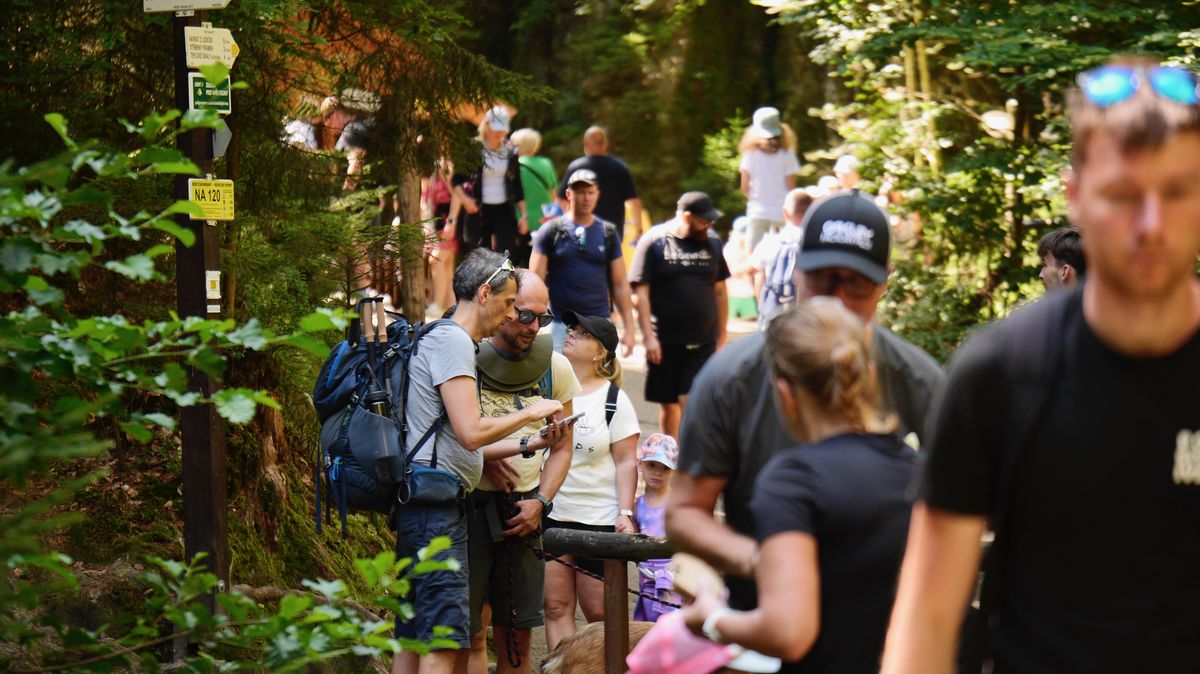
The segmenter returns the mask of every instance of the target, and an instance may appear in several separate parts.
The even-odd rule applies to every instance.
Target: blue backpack
[[[324,487],[328,488],[325,513],[328,521],[331,507],[336,504],[345,537],[347,512],[372,512],[390,514],[398,502],[398,489],[404,483],[407,460],[404,450],[407,430],[404,417],[408,385],[408,364],[416,354],[420,338],[447,318],[426,324],[411,323],[399,314],[385,314],[380,297],[372,297],[359,302],[360,324],[351,324],[347,338],[332,351],[320,370],[312,395],[320,424],[320,456],[314,468],[317,532],[321,533],[321,498]],[[444,414],[425,432],[416,449],[439,431],[446,420]],[[384,332],[380,327],[385,321],[385,315],[394,319]]]

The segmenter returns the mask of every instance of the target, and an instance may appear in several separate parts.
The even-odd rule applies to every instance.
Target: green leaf
[[[23,240],[11,240],[5,242],[0,248],[0,269],[6,272],[19,273],[26,271],[33,265],[33,253],[30,242]]]
[[[211,84],[215,85],[223,82],[229,77],[230,71],[229,67],[222,62],[218,61],[208,65],[198,67],[199,71],[203,74],[205,79]]]
[[[332,317],[328,314],[323,312],[314,312],[302,317],[299,323],[299,328],[305,332],[319,332],[329,330],[337,329]]]
[[[149,222],[150,226],[154,228],[172,235],[187,247],[193,246],[195,242],[195,235],[191,230],[178,226],[172,219],[164,218],[160,218]],[[187,204],[190,210],[203,211],[198,206],[189,202],[176,202]]]
[[[66,119],[61,113],[47,113],[43,118],[56,132],[68,147],[74,149],[78,145],[70,138]]]
[[[268,393],[265,391],[255,391],[252,397],[256,403],[278,410],[282,409],[281,405]]]
[[[255,392],[245,388],[232,388],[219,391],[212,398],[220,415],[232,423],[241,424],[249,423],[253,419],[256,408]]]
[[[440,536],[432,539],[428,545],[418,551],[418,558],[423,561],[431,559],[440,553],[451,548],[452,542],[448,536]]]
[[[307,595],[296,595],[291,594],[283,596],[280,602],[279,615],[284,618],[289,620],[297,616],[312,604],[312,598]]]
[[[108,261],[104,267],[133,280],[144,281],[152,280],[157,276],[153,261],[149,256],[142,254],[137,254],[128,257],[121,261]]]
[[[265,336],[262,326],[256,318],[252,318],[246,323],[227,335],[227,337],[231,342],[245,346],[253,350],[262,350],[268,343],[268,336]]]
[[[164,215],[181,214],[200,216],[204,215],[203,209],[198,205],[190,201],[184,200],[179,200],[170,205],[163,213]]]
[[[284,339],[285,343],[302,349],[320,358],[324,358],[328,356],[330,349],[325,343],[310,337],[303,335],[292,335]]]
[[[146,256],[152,259],[160,256],[174,252],[174,246],[163,244],[153,246],[145,252]]]
[[[307,587],[328,599],[335,599],[341,596],[345,591],[345,585],[339,580],[334,580],[330,581],[324,580],[319,580],[315,581],[309,580],[303,580],[302,584]]]
[[[24,290],[36,292],[48,290],[50,286],[44,279],[38,276],[31,275],[26,277],[26,279],[22,287]]]
[[[145,426],[132,421],[121,423],[121,428],[132,437],[139,442],[148,442],[152,437],[151,432]]]
[[[184,161],[180,162],[162,162],[154,164],[153,168],[155,173],[162,174],[174,174],[193,175],[198,176],[202,174],[198,165],[191,161]]]

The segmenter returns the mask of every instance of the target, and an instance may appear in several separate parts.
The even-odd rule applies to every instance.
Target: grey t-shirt
[[[730,480],[723,494],[726,523],[735,531],[754,537],[757,529],[749,507],[755,481],[762,468],[781,450],[797,444],[784,427],[776,408],[769,364],[763,353],[765,334],[755,333],[736,341],[709,359],[693,383],[681,428],[679,470],[694,476],[723,476]],[[896,413],[898,435],[921,431],[933,391],[945,379],[941,369],[931,357],[882,326],[874,325],[873,347],[885,411]],[[757,605],[756,587],[751,580],[728,577],[731,607],[749,610]]]
[[[462,327],[452,321],[447,321],[431,329],[422,337],[416,354],[409,363],[409,389],[406,413],[409,429],[406,439],[406,452],[410,451],[445,410],[439,387],[443,383],[457,377],[476,377],[476,344]],[[481,452],[465,450],[458,441],[448,420],[436,438],[426,442],[414,459],[418,464],[431,465],[435,441],[437,452],[437,467],[455,474],[462,480],[467,491],[475,488],[482,474],[483,457]]]

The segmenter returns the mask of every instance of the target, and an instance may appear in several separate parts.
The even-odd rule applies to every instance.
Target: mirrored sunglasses
[[[553,321],[554,317],[552,313],[546,313],[538,314],[530,310],[526,310],[522,309],[517,311],[517,321],[524,325],[528,325],[532,323],[536,320],[540,328],[546,327]]]
[[[1161,66],[1149,67],[1105,66],[1079,74],[1077,82],[1088,101],[1102,108],[1111,106],[1130,99],[1144,83],[1148,82],[1153,92],[1160,97],[1183,105],[1195,105],[1200,102],[1200,90],[1195,73],[1185,68],[1174,66]]]

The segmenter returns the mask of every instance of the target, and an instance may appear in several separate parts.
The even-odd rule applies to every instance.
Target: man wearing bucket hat
[[[779,111],[772,107],[763,107],[755,111],[752,125],[748,127],[738,149],[741,154],[739,169],[742,193],[747,198],[747,216],[750,220],[749,238],[752,249],[768,232],[778,230],[784,223],[783,204],[786,194],[795,187],[795,176],[801,170],[795,152],[795,135],[787,125],[782,122]]]
[[[752,581],[757,547],[752,537],[757,527],[748,505],[758,473],[778,451],[795,444],[781,422],[775,404],[770,366],[763,353],[764,335],[756,332],[735,342],[711,359],[696,379],[684,421],[680,461],[667,511],[667,532],[674,542],[729,572],[730,605],[744,610],[757,604],[756,588]],[[853,190],[828,196],[814,203],[805,215],[795,283],[799,297],[833,296],[871,326],[874,359],[884,411],[896,414],[900,436],[921,433],[932,393],[944,379],[939,365],[922,350],[873,321],[887,279],[890,239],[887,215],[868,197]],[[726,524],[712,518],[717,498],[724,494]]]
[[[482,448],[484,458],[483,477],[469,497],[473,506],[468,515],[468,545],[472,668],[487,669],[484,604],[490,605],[499,672],[529,671],[531,629],[544,624],[543,601],[545,565],[532,548],[540,546],[541,519],[552,511],[553,501],[570,467],[572,455],[572,425],[548,424],[539,418],[510,433],[507,438]],[[518,270],[520,285],[513,308],[516,312],[493,336],[480,342],[476,360],[481,386],[479,403],[485,417],[501,417],[546,398],[563,404],[562,419],[573,414],[572,401],[581,388],[568,359],[552,350],[551,336],[538,331],[550,323],[546,285],[530,270]],[[522,663],[512,669],[511,662]]]
[[[679,199],[676,218],[653,228],[639,241],[631,267],[630,278],[638,297],[637,311],[645,345],[647,367],[645,400],[660,403],[659,428],[662,433],[678,437],[680,420],[695,375],[711,355],[725,343],[728,314],[728,298],[725,281],[730,275],[719,241],[709,237],[708,232],[713,223],[723,215],[704,192],[688,192]]]

